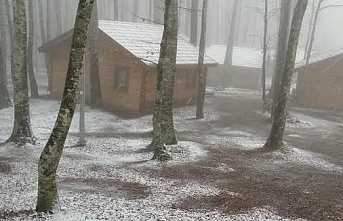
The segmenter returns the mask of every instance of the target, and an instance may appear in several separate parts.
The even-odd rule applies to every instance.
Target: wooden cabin
[[[312,56],[308,65],[306,67],[305,62],[303,62],[296,64],[295,72],[297,73],[296,98],[296,102],[299,106],[320,109],[328,109],[342,111],[343,109],[343,48],[326,53]]]
[[[222,77],[227,73],[225,65],[224,64],[226,52],[226,45],[212,45],[206,48],[206,53],[218,63],[218,66],[209,68],[208,72],[207,85],[215,87],[219,85],[223,85],[226,87],[231,87],[249,89],[260,90],[261,86],[262,62],[262,51],[257,49],[252,48],[240,47],[234,47],[233,51],[232,64],[231,70],[230,70],[225,78]],[[271,74],[270,65],[267,68],[267,72]],[[225,79],[225,82],[222,80]]]
[[[136,23],[113,21],[107,21],[99,20],[99,73],[102,95],[102,101],[104,109],[127,115],[143,115],[151,112],[155,99],[156,76],[157,76],[156,66],[158,62],[160,49],[160,44],[163,32],[163,26],[143,23]],[[193,104],[197,98],[197,75],[198,49],[191,44],[185,36],[179,35],[176,66],[174,92],[174,106],[180,106]],[[56,38],[39,48],[39,52],[44,52],[49,54],[50,61],[51,85],[51,95],[55,97],[60,97],[63,91],[69,57],[69,51],[71,43],[71,39],[73,31],[71,30],[61,36]],[[86,102],[90,100],[90,61],[87,52],[85,56]],[[216,61],[205,55],[204,65],[209,66],[217,66]]]

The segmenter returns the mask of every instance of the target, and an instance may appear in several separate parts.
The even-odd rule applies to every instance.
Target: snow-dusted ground
[[[71,147],[77,142],[78,122],[78,113],[74,118],[58,171],[60,198],[63,211],[48,218],[50,220],[271,220],[288,220],[275,214],[271,208],[258,208],[245,214],[230,215],[219,212],[199,211],[185,211],[172,208],[172,204],[191,196],[202,196],[219,194],[219,190],[213,187],[204,185],[195,181],[186,181],[161,178],[144,173],[149,168],[163,168],[167,166],[192,162],[205,158],[209,147],[224,144],[229,147],[240,148],[246,150],[260,148],[264,142],[264,138],[242,131],[233,130],[229,128],[210,134],[203,133],[202,142],[190,141],[181,141],[178,146],[172,148],[173,160],[164,165],[150,161],[151,153],[143,153],[139,151],[150,143],[150,139],[145,135],[152,130],[151,115],[136,119],[122,119],[114,115],[104,112],[87,108],[86,120],[87,130],[87,147]],[[58,101],[34,100],[31,103],[31,118],[34,135],[38,138],[36,146],[29,145],[19,148],[10,145],[0,146],[0,158],[11,165],[11,173],[1,173],[0,180],[0,211],[34,209],[37,192],[37,161],[54,124],[59,105]],[[282,158],[275,153],[274,167],[282,167],[289,163],[297,163],[315,167],[327,171],[343,172],[342,168],[335,166],[324,160],[318,155],[294,148],[290,155]],[[205,119],[200,121],[189,120],[194,117],[195,110],[192,106],[175,110],[175,126],[179,133],[192,131],[201,126],[207,126],[219,119],[219,113],[207,106],[205,113]],[[147,187],[149,193],[146,197],[136,198],[127,197],[127,193],[115,185],[107,185],[106,182],[136,183]],[[4,142],[10,135],[13,122],[12,115],[13,109],[0,110],[0,142]],[[248,91],[241,96],[256,96]],[[28,217],[23,220],[37,220],[40,218]],[[97,184],[91,183],[95,180],[99,180]],[[238,92],[230,95],[239,96]],[[85,179],[91,182],[80,182]]]

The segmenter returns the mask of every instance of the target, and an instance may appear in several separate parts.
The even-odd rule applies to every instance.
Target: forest
[[[0,0],[0,220],[237,220],[289,221],[316,220],[343,220],[343,30],[339,29],[343,14],[343,3],[338,0],[58,0]]]

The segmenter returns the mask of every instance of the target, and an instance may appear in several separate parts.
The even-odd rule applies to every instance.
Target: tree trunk
[[[13,22],[11,14],[11,10],[13,12],[11,9],[9,0],[5,0],[6,14],[8,24],[10,40],[10,49],[11,47],[10,54],[10,58],[11,64],[10,66],[11,70],[11,74],[12,80],[13,82],[14,70],[14,60],[12,51],[14,50],[14,35]]]
[[[228,39],[226,52],[224,64],[225,65],[225,69],[222,83],[224,88],[228,86],[229,76],[230,70],[232,67],[233,48],[234,46],[234,36],[236,25],[236,19],[238,11],[239,5],[239,0],[235,0],[234,3],[232,12],[231,17],[229,34]]]
[[[114,4],[114,11],[113,9],[114,16],[114,20],[119,20],[119,12],[118,14],[119,11],[118,0],[113,0]]]
[[[154,0],[154,9],[153,14],[154,12],[154,17],[153,21],[158,24],[163,24],[163,0]]]
[[[283,144],[283,136],[285,127],[286,119],[286,109],[288,93],[290,86],[294,68],[299,38],[302,23],[304,15],[308,2],[308,0],[298,0],[298,1],[294,10],[290,33],[289,38],[287,51],[286,56],[285,63],[281,80],[280,89],[278,90],[278,94],[275,107],[273,125],[270,134],[264,147],[274,150],[282,148]]]
[[[268,44],[267,46],[267,41],[268,23],[268,0],[265,0],[264,24],[264,28],[263,45],[263,53],[262,72],[261,84],[262,88],[262,94],[263,110],[266,110],[267,106],[266,95],[266,89],[265,85],[266,81],[266,66],[267,50]]]
[[[197,40],[198,30],[198,0],[191,0],[191,15],[190,32],[190,42],[194,45],[196,46],[197,44],[198,38]]]
[[[176,60],[178,30],[178,2],[175,0],[165,0],[164,30],[161,44],[159,61],[157,67],[157,78],[155,102],[153,120],[153,127],[154,139],[153,144],[154,154],[153,159],[157,159],[163,161],[169,159],[164,148],[164,144],[176,144],[177,140],[173,123],[173,101],[174,79]]]
[[[52,40],[52,32],[51,28],[52,24],[51,19],[51,12],[50,10],[52,6],[51,3],[52,0],[46,0],[46,14],[45,19],[46,17],[46,29],[45,27],[46,33],[46,42]],[[46,54],[45,58],[47,59],[46,62],[47,66],[48,82],[48,86],[50,93],[52,92],[51,89],[52,86],[51,67],[49,55],[46,53],[44,54]]]
[[[274,115],[274,109],[277,97],[277,92],[280,87],[280,84],[282,76],[283,69],[285,61],[289,33],[290,27],[290,22],[292,7],[292,1],[288,0],[282,0],[279,30],[278,38],[278,42],[276,60],[270,93],[271,98],[272,97],[273,101],[271,113],[271,117],[275,116]]]
[[[206,37],[206,30],[207,10],[208,0],[203,0],[202,16],[201,31],[201,35],[199,48],[198,67],[198,72],[197,70],[198,76],[198,88],[197,95],[198,93],[197,99],[196,119],[203,119],[204,117],[203,109],[204,103],[205,94],[206,86],[206,66],[205,68],[203,64],[204,62],[205,49]]]
[[[27,71],[27,53],[26,49],[27,45],[27,34],[26,13],[25,0],[16,0],[13,2],[14,38],[15,36],[14,47],[12,48],[13,62],[14,62],[13,69],[14,102],[14,125],[12,133],[10,137],[6,142],[13,142],[19,145],[23,145],[27,143],[35,143],[34,138],[32,134],[30,121],[29,104],[28,92]]]
[[[34,50],[33,52],[34,30],[34,26],[33,7],[33,1],[29,1],[28,4],[28,15],[29,13],[28,20],[29,20],[28,27],[28,37],[27,56],[27,63],[30,86],[31,96],[33,98],[38,98],[39,96],[38,87],[34,73],[33,60],[33,56]]]
[[[7,75],[6,70],[6,65],[5,67],[6,60],[4,54],[6,55],[6,53],[3,53],[2,43],[0,43],[0,110],[11,106],[11,102],[9,94],[7,87],[6,81],[6,77],[5,76]]]
[[[89,35],[90,60],[90,81],[91,83],[90,87],[91,105],[93,108],[96,107],[101,107],[102,105],[102,101],[101,86],[99,76],[99,52],[98,54],[99,41],[98,14],[97,1],[95,1],[93,6],[92,17],[90,22]]]
[[[307,54],[308,49],[310,41],[312,31],[313,23],[314,16],[316,8],[315,6],[315,2],[312,2],[311,14],[310,19],[308,31],[307,36],[305,48],[305,51],[303,59],[306,60]]]
[[[315,14],[313,24],[313,26],[310,39],[308,48],[306,52],[306,67],[309,63],[309,62],[311,55],[312,50],[315,37],[316,28],[318,20],[319,13],[321,8],[321,4],[322,4],[324,0],[319,0]],[[307,70],[307,67],[306,68]]]
[[[80,0],[79,3],[75,22],[69,61],[64,91],[60,108],[55,125],[47,143],[40,156],[38,168],[38,195],[36,209],[37,212],[54,212],[55,210],[59,210],[58,193],[56,182],[56,172],[62,153],[64,145],[74,113],[77,102],[77,96],[79,92],[79,83],[87,38],[87,33],[89,26],[94,0]]]
[[[12,105],[9,94],[7,86],[7,64],[6,66],[7,61],[6,57],[7,53],[7,38],[6,27],[2,26],[0,29],[1,34],[0,35],[1,39],[0,44],[0,110],[11,106]],[[0,10],[1,15],[0,16],[1,20],[5,21],[5,10]],[[5,8],[2,2],[0,5],[2,9],[6,8],[6,6]]]

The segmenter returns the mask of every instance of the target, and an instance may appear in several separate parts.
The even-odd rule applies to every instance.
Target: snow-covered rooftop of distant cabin
[[[263,55],[263,51],[259,49],[254,48],[242,47],[234,47],[233,50],[233,55],[232,62],[233,66],[249,67],[254,68],[262,68]],[[210,46],[206,48],[206,54],[210,56],[212,58],[219,64],[223,65],[224,64],[227,46],[225,45],[210,45]],[[304,55],[304,51],[302,50],[298,50],[297,55],[296,62],[298,62],[302,60]],[[272,60],[275,54],[275,50],[271,50],[267,53]]]
[[[99,20],[99,28],[111,38],[117,42],[125,48],[134,55],[139,58],[144,62],[149,65],[158,63],[159,58],[160,46],[161,41],[163,33],[163,26],[159,25],[143,23],[138,23],[115,21]],[[178,38],[177,55],[177,64],[198,64],[198,48],[192,45],[187,37],[183,35],[179,34]],[[214,60],[209,57],[205,55],[204,64],[217,64]]]
[[[319,53],[314,53],[313,56],[310,57],[309,64],[311,64],[331,58],[336,56],[341,55],[343,54],[343,48],[339,48],[341,49],[337,49],[331,50],[323,53],[317,52]],[[296,68],[299,68],[305,66],[306,62],[307,61],[303,60],[297,63],[296,64]],[[338,58],[337,62],[343,60],[343,58]]]

